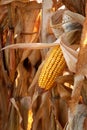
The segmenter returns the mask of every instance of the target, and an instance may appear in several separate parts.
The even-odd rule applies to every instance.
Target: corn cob
[[[42,88],[46,90],[48,90],[52,87],[54,82],[55,82],[55,80],[58,76],[62,75],[64,69],[66,65],[65,60],[63,56],[62,50],[61,49],[59,45],[57,46],[52,48],[49,54],[49,55],[45,61],[45,62],[41,71],[38,82],[40,88]]]

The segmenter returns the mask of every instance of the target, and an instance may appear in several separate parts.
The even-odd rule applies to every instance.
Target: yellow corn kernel
[[[39,82],[38,80],[39,87],[45,89],[45,90],[49,90],[53,85],[53,84],[58,76],[61,76],[66,65],[65,59],[64,59],[62,51],[59,45],[57,46],[52,48],[49,54],[49,55],[45,61],[45,62],[42,68],[41,73],[39,77]]]

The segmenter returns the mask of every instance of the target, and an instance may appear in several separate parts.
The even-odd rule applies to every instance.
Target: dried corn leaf
[[[23,48],[32,49],[40,49],[49,48],[55,46],[56,46],[60,43],[64,56],[65,59],[68,67],[71,72],[76,72],[76,66],[78,54],[78,52],[65,45],[64,42],[63,38],[64,36],[62,38],[62,42],[59,38],[56,42],[48,44],[44,43],[32,43],[34,44],[31,43],[27,44],[29,43],[23,44],[24,43],[20,44],[17,44],[8,46],[3,48],[2,50],[5,49],[9,49],[10,48],[14,49],[18,48],[22,48],[25,49]]]
[[[80,75],[75,75],[74,80],[74,85],[72,93],[72,102],[77,104],[79,101],[80,94],[81,90],[83,84],[84,76]],[[75,107],[75,106],[74,105],[74,107]]]
[[[23,61],[31,54],[32,50],[24,50],[22,55],[21,62]]]
[[[84,79],[82,89],[81,90],[82,102],[87,105],[87,86],[86,88],[87,84],[87,79]]]
[[[37,84],[38,78],[40,74],[42,67],[44,62],[42,62],[37,71],[35,75],[31,84],[28,89],[28,92],[31,97],[34,93],[36,84]]]
[[[31,106],[31,98],[28,96],[26,96],[22,98],[20,102],[21,102],[21,107],[20,107],[23,120],[23,122],[22,122],[25,130],[27,130],[28,120],[28,111],[30,110]]]
[[[20,113],[19,109],[16,103],[14,98],[11,98],[11,102],[17,111],[18,114],[20,118],[19,119],[20,124],[22,121],[22,117]]]
[[[79,104],[81,105],[77,105],[76,108],[75,113],[73,114],[69,112],[69,122],[66,128],[66,130],[84,130],[84,122],[87,116],[87,107],[83,104]]]
[[[65,82],[73,85],[74,81],[74,76],[72,75],[62,75],[64,76],[59,76],[56,80],[57,83],[60,84],[64,84]]]
[[[3,6],[1,7],[0,8],[0,25],[5,18],[7,14],[7,11],[8,13],[7,7]]]
[[[23,26],[19,18],[19,22],[18,20],[16,27],[15,25],[14,34],[14,38],[16,38],[21,34],[23,30]]]
[[[16,1],[11,3],[11,5],[19,8],[20,9],[24,9],[25,11],[29,11],[37,9],[42,9],[42,4],[40,3],[38,3],[35,1],[22,2],[22,0],[18,1]]]
[[[87,15],[86,13],[86,18],[84,23],[83,28],[81,39],[81,41],[80,45],[81,43],[80,50],[78,57],[77,69],[77,73],[81,74],[85,76],[87,76],[87,59],[86,61],[87,57],[87,28],[86,30],[87,26]]]
[[[63,85],[59,84],[61,85],[57,85],[57,90],[61,98],[62,98],[67,101],[70,99],[71,95],[71,93],[64,88]]]
[[[49,96],[49,92],[44,93],[41,97],[41,102],[39,106],[38,105],[38,109],[34,118],[33,126],[33,130],[39,129],[40,127],[40,129],[44,130],[48,130],[48,126],[50,126],[49,122],[50,116],[50,112],[49,114],[50,110],[50,105]],[[41,123],[40,121],[41,119]],[[38,127],[39,125],[39,128]]]
[[[12,105],[11,109],[10,114],[7,125],[7,130],[16,130],[14,129],[19,130],[23,129],[21,127],[22,117],[19,110],[18,103],[17,105],[18,101],[17,103],[13,97],[11,100]]]
[[[60,0],[68,9],[74,12],[81,13],[79,14],[85,15],[85,5],[86,1],[84,0],[78,0],[80,1],[76,0]]]
[[[18,49],[16,48],[25,49],[40,49],[49,48],[55,46],[59,45],[57,44],[59,43],[49,43],[51,44],[43,43],[17,43],[19,44],[9,45],[8,46],[1,49],[1,50],[8,49]]]
[[[83,21],[83,19],[81,18],[78,19],[78,18],[78,14],[73,13],[68,11],[68,10],[64,12],[63,15],[62,22],[62,26],[64,30],[64,32],[67,32],[78,29],[78,30],[82,29],[82,25],[79,23]],[[68,14],[66,12],[70,12]],[[70,15],[69,16],[70,13],[72,14]],[[77,17],[76,17],[76,14],[77,16]],[[81,17],[80,15],[79,17]],[[75,17],[77,18],[73,18]],[[79,20],[80,19],[82,20]]]
[[[28,58],[32,65],[35,66],[38,61],[40,60],[41,55],[39,50],[33,50],[33,51]]]
[[[4,5],[9,4],[13,2],[17,2],[17,1],[25,3],[27,2],[28,4],[29,0],[1,0],[0,3],[0,5]]]

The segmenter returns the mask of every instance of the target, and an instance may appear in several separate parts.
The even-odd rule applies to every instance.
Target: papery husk
[[[72,49],[64,44],[64,38],[63,40],[64,36],[64,35],[61,37],[60,44],[64,57],[69,70],[70,70],[70,71],[75,73],[76,71],[76,65],[78,56],[78,52]],[[57,42],[57,41],[56,40],[56,42]]]
[[[64,10],[62,21],[62,26],[65,32],[67,32],[78,29],[78,30],[82,29],[82,25],[84,21],[85,18],[84,17],[80,15],[78,16],[79,15],[70,11],[66,10],[65,12]],[[77,19],[76,17],[77,15]],[[67,14],[67,12],[68,12],[68,13]],[[80,21],[80,19],[81,19],[81,20]]]
[[[73,74],[69,74],[67,75],[59,76],[56,80],[57,83],[60,84],[64,84],[65,82],[71,84],[72,86],[74,82],[74,78]]]
[[[64,40],[66,40],[67,45],[72,45],[72,44],[76,45],[76,43],[79,47],[81,36],[81,29],[74,29],[76,30],[72,30],[65,33],[65,37]]]
[[[66,10],[64,13],[64,15],[68,15],[70,17],[75,21],[73,22],[76,22],[82,25],[83,25],[85,18],[84,16],[78,13],[73,12],[69,10]]]
[[[79,45],[81,35],[82,25],[81,26],[80,21],[82,24],[84,20],[84,16],[80,15],[77,14],[70,11],[65,9],[61,9],[59,10],[58,10],[54,13],[53,14],[50,21],[50,24],[52,28],[53,32],[56,37],[56,38],[60,38],[58,37],[61,36],[65,31],[65,38],[67,42],[67,44],[71,45],[72,44],[76,44],[78,43]],[[77,19],[76,20],[76,15],[77,15]],[[76,34],[77,32],[78,36]]]
[[[62,9],[58,10],[54,13],[53,14],[51,17],[50,21],[50,25],[56,38],[60,38],[58,37],[63,34],[64,31],[62,27],[62,17],[65,10],[66,9]]]

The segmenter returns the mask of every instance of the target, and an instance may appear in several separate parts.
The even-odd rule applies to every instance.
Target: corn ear
[[[49,54],[49,55],[45,61],[45,62],[42,68],[39,78],[38,83],[39,87],[45,89],[45,90],[49,90],[53,85],[57,77],[62,75],[63,71],[66,66],[66,64],[65,60],[63,56],[62,49],[61,51],[60,45],[57,46],[52,48]]]

